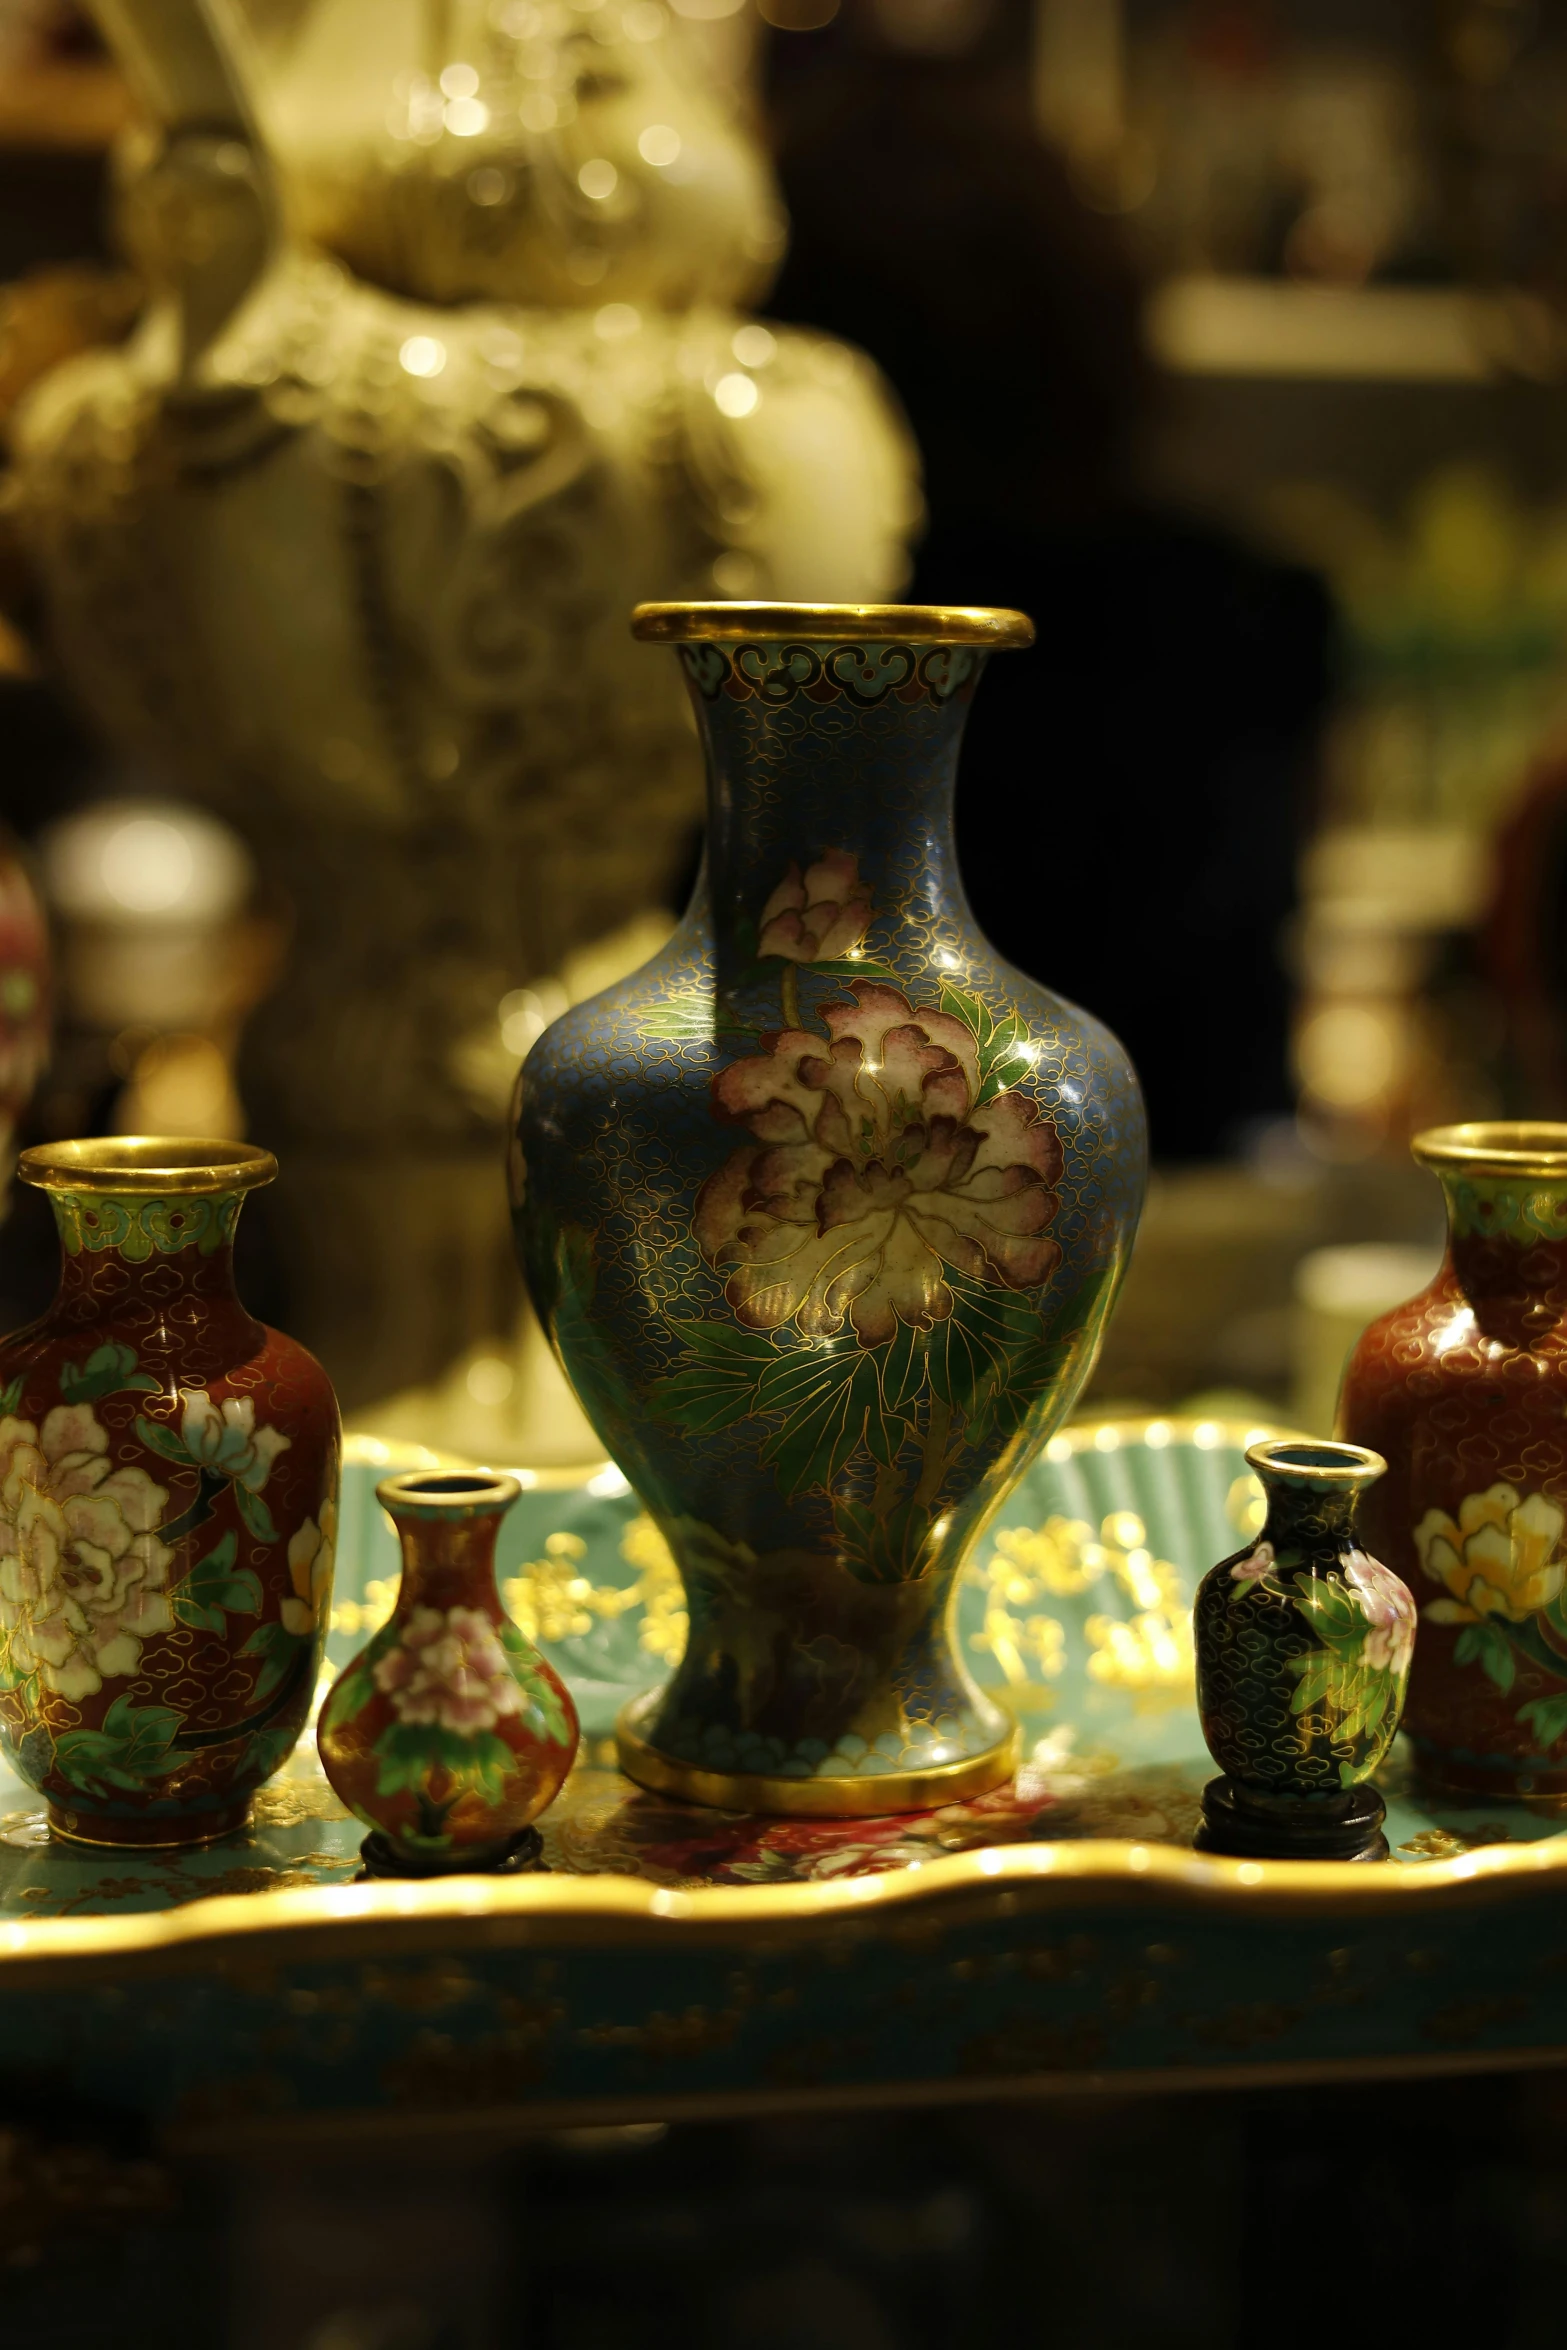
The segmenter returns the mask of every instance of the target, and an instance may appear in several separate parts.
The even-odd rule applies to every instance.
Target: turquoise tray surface
[[[1052,1440],[978,1545],[959,1592],[959,1633],[972,1669],[1017,1711],[1026,1757],[1012,1786],[938,1812],[838,1824],[713,1813],[635,1790],[614,1768],[610,1731],[620,1703],[666,1671],[685,1633],[679,1586],[660,1538],[612,1467],[569,1485],[532,1476],[502,1535],[501,1577],[508,1603],[569,1681],[584,1719],[584,1758],[544,1825],[548,1875],[416,1885],[356,1884],[359,1832],[324,1784],[308,1742],[259,1799],[252,1830],[196,1852],[134,1855],[51,1843],[31,1791],[0,1773],[0,2065],[70,2103],[134,2111],[182,2143],[388,2125],[557,2123],[813,2103],[1542,2061],[1567,2053],[1567,1837],[1556,1815],[1509,1804],[1433,1809],[1396,1760],[1383,1778],[1393,1862],[1379,1867],[1222,1861],[1190,1849],[1208,1763],[1194,1715],[1189,1608],[1196,1577],[1252,1531],[1261,1503],[1242,1452],[1257,1430],[1211,1420],[1079,1426]],[[397,1574],[396,1542],[373,1496],[378,1475],[434,1456],[358,1438],[345,1468],[331,1647],[334,1672],[386,1614]]]

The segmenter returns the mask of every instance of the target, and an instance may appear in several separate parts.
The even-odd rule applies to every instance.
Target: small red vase
[[[506,1614],[495,1584],[494,1555],[498,1526],[522,1490],[514,1477],[481,1472],[410,1472],[381,1481],[376,1494],[398,1529],[404,1569],[393,1617],[335,1682],[322,1709],[317,1740],[326,1776],[349,1809],[371,1830],[362,1850],[369,1873],[424,1876],[531,1864],[539,1847],[532,1823],[556,1796],[574,1760],[579,1734],[576,1710],[561,1680]]]
[[[285,1760],[307,1720],[328,1625],[340,1451],[337,1405],[324,1372],[303,1347],[252,1319],[235,1294],[231,1242],[244,1194],[277,1174],[271,1154],[232,1143],[149,1138],[57,1143],[22,1153],[20,1176],[49,1193],[63,1247],[60,1287],[47,1314],[0,1344],[0,1739],[19,1774],[45,1797],[52,1828],[70,1839],[103,1845],[166,1846],[205,1842],[244,1824],[253,1790]]]
[[[1339,1433],[1384,1455],[1389,1470],[1361,1504],[1365,1546],[1405,1579],[1420,1609],[1404,1723],[1423,1779],[1437,1789],[1478,1797],[1552,1798],[1567,1793],[1567,1259],[1567,1125],[1492,1123],[1433,1129],[1415,1138],[1413,1155],[1439,1177],[1446,1195],[1450,1237],[1443,1266],[1427,1290],[1370,1325],[1351,1356],[1340,1401]]]

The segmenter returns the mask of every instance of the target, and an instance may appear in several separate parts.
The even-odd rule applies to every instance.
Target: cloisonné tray
[[[547,1875],[420,1885],[356,1884],[358,1836],[304,1748],[259,1798],[251,1832],[190,1854],[122,1855],[51,1843],[29,1791],[0,1775],[0,2066],[11,2091],[97,2111],[133,2111],[185,2144],[402,2124],[526,2126],[827,2103],[1546,2061],[1567,2054],[1567,1821],[1517,1805],[1432,1809],[1395,1766],[1385,1779],[1393,1860],[1384,1866],[1237,1863],[1190,1849],[1207,1762],[1193,1710],[1189,1601],[1196,1576],[1255,1526],[1261,1499],[1242,1456],[1256,1430],[1217,1422],[1143,1421],[1077,1427],[1053,1439],[979,1545],[959,1596],[961,1639],[978,1675],[1005,1692],[1023,1724],[1025,1763],[1008,1789],[929,1814],[831,1825],[715,1814],[639,1792],[615,1771],[610,1733],[617,1706],[668,1668],[685,1633],[679,1585],[662,1543],[613,1468],[567,1485],[532,1477],[501,1542],[506,1599],[572,1684],[584,1720],[584,1758],[545,1825]],[[398,1559],[373,1483],[411,1451],[357,1439],[345,1473],[330,1658],[343,1664],[389,1609]]]

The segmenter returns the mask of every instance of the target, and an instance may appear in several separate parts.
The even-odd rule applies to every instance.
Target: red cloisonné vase
[[[1428,1289],[1369,1326],[1350,1360],[1339,1407],[1340,1433],[1385,1455],[1389,1471],[1361,1505],[1366,1546],[1404,1575],[1420,1607],[1405,1723],[1424,1780],[1449,1792],[1547,1799],[1567,1792],[1567,1327],[1567,1125],[1490,1122],[1430,1130],[1415,1139],[1414,1156],[1438,1176],[1446,1195],[1450,1239],[1442,1267]]]
[[[561,1680],[504,1611],[495,1583],[494,1554],[499,1524],[522,1490],[514,1477],[481,1472],[413,1472],[382,1480],[376,1494],[398,1529],[404,1569],[394,1615],[336,1681],[322,1709],[318,1739],[324,1771],[344,1803],[371,1831],[362,1849],[369,1874],[424,1876],[532,1865],[540,1846],[532,1823],[556,1796],[574,1760],[580,1730],[574,1705]]]
[[[337,1405],[324,1371],[300,1345],[254,1320],[235,1294],[231,1243],[244,1195],[277,1173],[270,1153],[222,1141],[126,1137],[54,1144],[22,1153],[20,1176],[49,1193],[63,1247],[60,1287],[47,1314],[0,1344],[0,1737],[17,1772],[45,1797],[52,1830],[81,1843],[150,1847],[203,1843],[244,1825],[252,1794],[291,1751],[309,1715],[329,1617],[340,1451]]]

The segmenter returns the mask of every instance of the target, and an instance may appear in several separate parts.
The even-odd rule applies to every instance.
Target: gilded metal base
[[[217,1823],[197,1833],[178,1836],[163,1835],[95,1834],[85,1832],[87,1823],[100,1827],[111,1824],[101,1815],[85,1811],[62,1812],[51,1801],[44,1806],[52,1839],[100,1849],[136,1853],[195,1849],[224,1840],[249,1826],[252,1796],[248,1794],[209,1816]]]
[[[641,1736],[637,1719],[653,1702],[645,1695],[622,1708],[615,1729],[620,1769],[646,1789],[729,1812],[835,1819],[881,1816],[935,1808],[981,1795],[1006,1782],[1016,1772],[1021,1738],[1015,1725],[992,1749],[960,1761],[919,1770],[865,1775],[793,1777],[708,1771],[669,1755]]]

